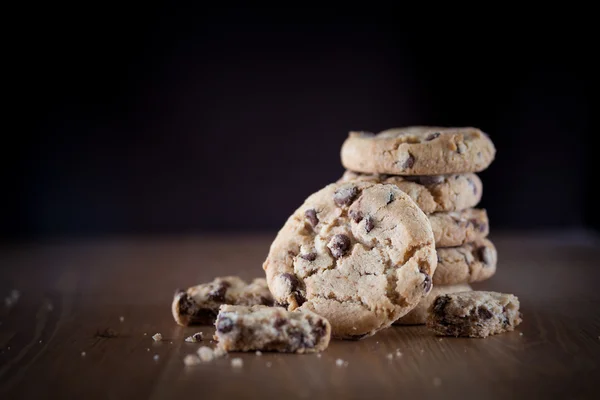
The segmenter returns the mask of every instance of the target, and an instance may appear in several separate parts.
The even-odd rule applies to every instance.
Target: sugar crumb
[[[393,359],[393,355],[394,354],[391,353],[387,354],[386,358],[389,360],[392,360]]]
[[[198,332],[186,338],[185,339],[186,342],[190,342],[194,343],[199,342],[203,340],[203,334],[202,332]]]
[[[201,361],[205,362],[209,362],[213,360],[214,358],[214,354],[213,350],[209,347],[205,346],[201,346],[197,351],[197,353]]]
[[[438,377],[437,377],[433,379],[433,385],[437,387],[441,385],[442,383],[441,379]]]
[[[341,367],[345,367],[349,365],[348,361],[344,361],[343,359],[337,359],[336,362],[336,366]]]
[[[243,360],[240,358],[233,358],[231,361],[231,366],[235,368],[239,368],[243,367]]]
[[[262,356],[262,352],[261,351],[257,351],[255,352],[256,356]]]
[[[520,331],[519,336],[523,336],[523,333],[521,332]]]
[[[157,341],[162,341],[163,337],[161,333],[157,333],[152,336],[152,338],[153,340],[159,342]]]
[[[215,358],[219,358],[224,356],[228,353],[225,350],[219,347],[218,347],[214,349],[213,354]]]
[[[193,354],[189,354],[185,356],[183,361],[186,367],[187,366],[192,366],[200,364],[201,360],[200,359],[197,355]]]
[[[154,360],[157,361],[158,361],[160,357],[159,356],[158,354],[155,354],[153,357]]]

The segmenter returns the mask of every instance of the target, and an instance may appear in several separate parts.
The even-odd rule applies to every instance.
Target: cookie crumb
[[[396,357],[402,357],[403,353],[399,352],[401,351],[396,351]]]
[[[200,364],[201,360],[200,359],[197,355],[193,354],[189,354],[185,356],[183,361],[186,367],[187,366],[192,366]]]
[[[86,352],[84,350],[82,353],[81,351],[81,356],[84,357],[86,356]]]
[[[422,349],[420,351],[422,355],[424,353],[424,349]]]
[[[151,351],[150,350],[150,348],[146,348],[147,352]]]
[[[267,362],[266,365],[267,368],[269,368],[273,365],[272,364],[271,362]]]
[[[443,338],[439,338],[438,341],[441,341],[439,342],[443,341]]]
[[[158,354],[155,354],[153,357],[154,360],[157,361],[158,361],[160,357],[159,356]]]
[[[442,383],[441,379],[438,377],[437,377],[433,379],[433,382],[434,386],[439,387]]]
[[[523,336],[523,333],[521,332],[520,331],[519,336]],[[599,338],[600,338],[600,337],[599,336]]]
[[[317,358],[321,358],[322,355],[319,353],[317,354]]]
[[[261,351],[257,351],[255,352],[256,356],[262,356],[262,352]]]
[[[214,353],[212,349],[206,346],[201,346],[197,351],[197,353],[201,361],[205,362],[209,362],[213,360],[214,358]]]
[[[357,328],[356,327],[352,327],[353,330],[357,330]]]
[[[392,360],[393,359],[393,355],[394,354],[391,353],[387,354],[386,358],[389,360]]]
[[[336,366],[341,367],[345,367],[349,365],[348,361],[344,361],[343,359],[337,359],[336,362]]]
[[[153,335],[152,338],[154,341],[159,342],[157,341],[162,341],[163,338],[161,333],[157,333]]]
[[[142,334],[145,336],[147,336],[147,333]]]
[[[218,347],[214,349],[213,354],[215,358],[219,358],[224,356],[228,353],[225,350],[219,347]]]
[[[185,339],[186,342],[190,342],[194,343],[199,342],[203,340],[203,334],[202,332],[198,332],[186,338]]]
[[[42,340],[39,340],[40,345],[42,342]]]
[[[47,311],[51,311],[49,312],[53,311],[54,308],[52,303],[47,303],[46,307]]]
[[[122,316],[119,317],[120,322],[124,322],[125,318]]]
[[[239,368],[243,367],[243,360],[240,358],[235,358],[231,360],[231,366],[235,368]]]

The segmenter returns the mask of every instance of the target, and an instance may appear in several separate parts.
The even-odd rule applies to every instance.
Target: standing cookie
[[[351,132],[342,147],[341,154],[342,165],[346,168],[357,172],[404,175],[439,175],[481,171],[487,168],[494,159],[496,150],[492,142],[487,135],[478,129],[470,127],[456,128],[414,126],[412,127],[389,129],[376,135],[362,132]]]
[[[395,186],[366,182],[333,183],[308,197],[302,206],[290,216],[272,244],[268,256],[263,265],[269,287],[276,301],[291,311],[299,308],[312,311],[328,319],[332,328],[332,336],[338,338],[362,338],[388,326],[411,310],[431,289],[431,279],[437,263],[433,234],[428,218],[409,197]]]

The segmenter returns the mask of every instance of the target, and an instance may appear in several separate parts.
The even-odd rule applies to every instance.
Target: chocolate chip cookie
[[[235,276],[216,277],[212,282],[198,285],[188,288],[187,291],[177,289],[172,304],[172,313],[177,324],[185,326],[195,324],[209,325],[213,324],[218,313],[219,308],[222,304],[243,305],[273,305],[273,299],[264,278],[256,278],[249,284]]]
[[[428,310],[427,327],[438,335],[473,337],[485,338],[490,335],[511,331],[522,322],[522,317],[519,311],[520,304],[518,298],[514,295],[494,292],[472,291],[438,296]]]
[[[436,247],[450,247],[459,246],[469,242],[484,238],[489,234],[489,222],[486,210],[482,209],[467,209],[462,211],[443,213],[435,213],[428,216],[433,230]]]
[[[237,306],[223,305],[220,309],[215,325],[216,329],[215,338],[218,342],[218,347],[226,351],[270,351],[300,353],[308,353],[321,351],[327,348],[330,340],[331,328],[329,322],[324,318],[307,310],[290,312],[280,307],[252,306]]]
[[[365,182],[333,183],[313,194],[290,216],[272,244],[268,256],[263,265],[269,287],[276,301],[291,311],[296,309],[311,310],[329,320],[332,328],[332,336],[337,338],[356,339],[372,335],[379,330],[387,327],[411,310],[431,290],[431,279],[437,263],[433,234],[428,218],[409,197],[394,185]]]
[[[394,325],[416,325],[425,324],[427,317],[429,307],[439,295],[470,291],[473,289],[467,284],[458,284],[454,285],[440,286],[438,285],[434,286],[429,294],[425,297],[419,303],[414,309],[394,323]]]
[[[492,242],[486,239],[480,239],[462,246],[450,248],[437,248],[438,261],[436,270],[433,279],[433,285],[449,285],[463,283],[471,283],[485,280],[494,275],[496,271],[497,259],[497,252],[495,247]]]
[[[415,126],[411,127],[389,129],[376,134],[364,132],[351,132],[343,144],[341,152],[342,165],[349,170],[366,173],[372,173],[402,175],[439,175],[481,171],[487,168],[495,158],[496,149],[489,136],[477,128],[469,127],[448,128],[440,127]]]
[[[462,210],[476,206],[482,198],[482,182],[476,174],[472,173],[430,176],[401,176],[381,174],[362,174],[347,170],[337,182],[360,181],[365,181],[377,183],[387,183],[396,185],[399,189],[409,195],[426,214],[438,212],[449,212]]]

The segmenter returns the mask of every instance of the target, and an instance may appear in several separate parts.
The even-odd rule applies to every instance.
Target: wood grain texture
[[[0,247],[0,294],[4,297],[17,288],[22,295],[13,307],[0,306],[0,399],[60,398],[149,399],[184,398],[403,398],[502,398],[534,396],[538,398],[597,398],[600,373],[600,243],[596,237],[581,235],[521,235],[499,234],[491,236],[499,251],[498,273],[490,280],[473,286],[478,289],[515,293],[521,301],[524,323],[514,332],[483,339],[437,338],[422,327],[393,327],[362,341],[334,341],[322,355],[238,354],[245,361],[241,370],[230,367],[232,355],[208,364],[184,368],[183,357],[201,346],[182,340],[198,330],[211,338],[212,327],[179,327],[174,323],[169,309],[174,289],[213,279],[216,275],[237,274],[247,279],[264,274],[260,268],[274,235],[196,237],[52,242]],[[96,337],[97,330],[114,329],[119,337],[112,338]],[[156,344],[150,337],[159,331],[166,340]],[[338,357],[348,362],[347,367],[336,367]]]

